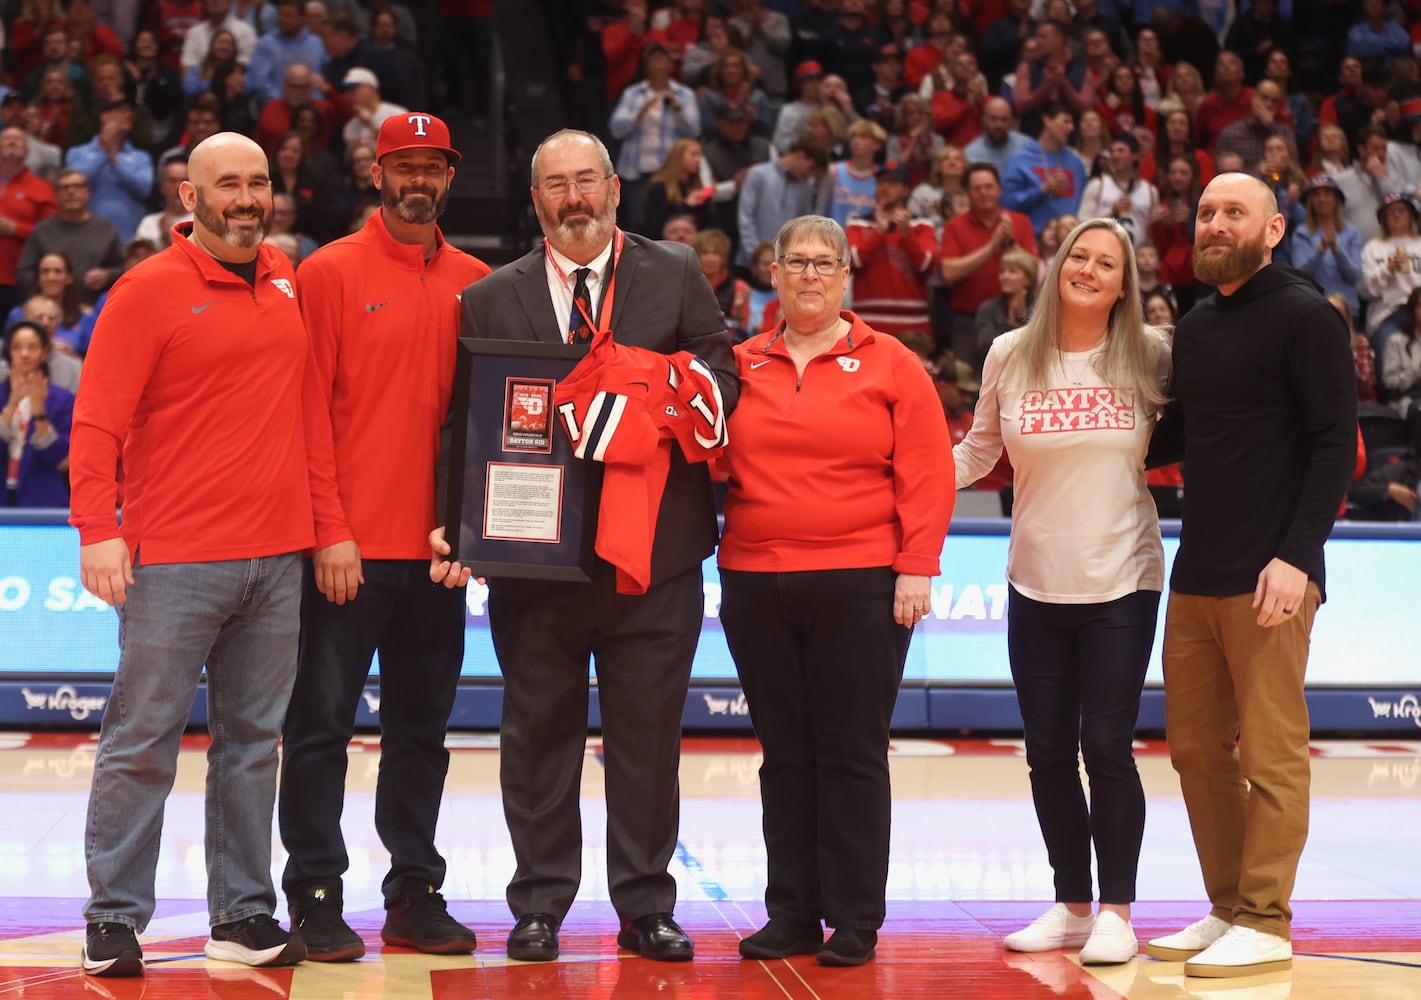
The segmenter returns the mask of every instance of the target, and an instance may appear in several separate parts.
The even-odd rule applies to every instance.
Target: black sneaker
[[[87,924],[85,943],[81,953],[82,966],[85,973],[99,977],[135,977],[144,975],[144,966],[141,948],[132,927],[118,922],[99,922]]]
[[[877,935],[875,930],[843,927],[837,929],[816,953],[816,960],[821,965],[835,967],[849,967],[863,965],[875,956]]]
[[[287,899],[293,933],[298,934],[307,948],[307,960],[321,962],[340,962],[357,960],[365,954],[365,946],[362,939],[351,929],[342,916],[343,901],[340,884],[308,883],[295,890]]]
[[[382,938],[386,944],[434,954],[466,954],[474,951],[477,943],[475,933],[450,916],[444,898],[431,884],[408,884],[398,899],[386,904],[387,914],[381,933]]]
[[[306,956],[306,947],[300,936],[291,934],[284,930],[271,915],[261,914],[240,920],[212,926],[211,936],[204,949],[208,958],[230,961],[256,967],[294,965],[300,963]]]
[[[741,957],[760,960],[781,959],[794,955],[813,954],[819,950],[825,938],[819,921],[805,921],[772,917],[762,929],[740,941],[738,948]]]

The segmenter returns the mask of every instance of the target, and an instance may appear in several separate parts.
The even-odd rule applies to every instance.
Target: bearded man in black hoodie
[[[1356,462],[1356,398],[1348,335],[1340,319],[1304,274],[1271,261],[1286,226],[1272,190],[1252,176],[1226,172],[1209,183],[1198,206],[1194,266],[1198,280],[1218,290],[1180,319],[1173,346],[1173,401],[1155,435],[1149,464],[1183,458],[1186,477],[1180,546],[1173,566],[1163,653],[1168,741],[1189,816],[1212,911],[1187,929],[1149,942],[1147,953],[1184,964],[1185,976],[1234,977],[1286,969],[1292,964],[1290,898],[1308,827],[1310,771],[1304,677],[1313,618],[1325,595],[1323,548]]]

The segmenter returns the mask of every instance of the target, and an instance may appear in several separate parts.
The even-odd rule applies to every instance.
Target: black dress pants
[[[506,893],[513,916],[544,912],[563,919],[580,885],[582,848],[580,789],[588,726],[589,660],[595,660],[603,740],[607,818],[607,862],[610,899],[623,920],[675,909],[676,885],[667,869],[678,839],[681,723],[704,605],[700,566],[652,585],[644,596],[616,594],[614,567],[598,559],[592,582],[580,584],[502,579],[490,581],[489,612],[493,642],[504,678],[500,771],[504,808],[516,859],[516,871]]]
[[[721,620],[764,757],[760,771],[764,834],[768,861],[766,908],[771,917],[825,922],[830,926],[877,930],[884,920],[891,816],[891,795],[887,757],[890,723],[912,633],[892,618],[896,573],[888,567],[862,569],[769,573],[722,570]]]

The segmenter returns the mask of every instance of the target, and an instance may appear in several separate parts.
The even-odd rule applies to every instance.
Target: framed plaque
[[[446,536],[454,558],[472,569],[476,576],[529,578],[581,582],[591,580],[600,479],[591,465],[574,457],[572,444],[556,424],[554,388],[588,352],[585,345],[461,338],[453,393]]]

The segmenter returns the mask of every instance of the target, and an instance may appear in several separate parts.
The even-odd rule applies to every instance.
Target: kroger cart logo
[[[1416,694],[1408,693],[1395,702],[1380,701],[1369,696],[1367,697],[1375,719],[1392,719],[1400,721],[1410,719],[1416,726],[1421,727],[1421,701]]]
[[[107,697],[97,696],[80,696],[74,687],[67,685],[62,685],[51,691],[33,691],[26,687],[21,689],[28,711],[67,711],[74,720],[81,721],[88,719],[90,715],[102,713],[107,701]]]
[[[717,697],[708,692],[703,694],[703,698],[708,714],[726,716],[748,716],[748,706],[743,693],[734,698],[726,697]]]

